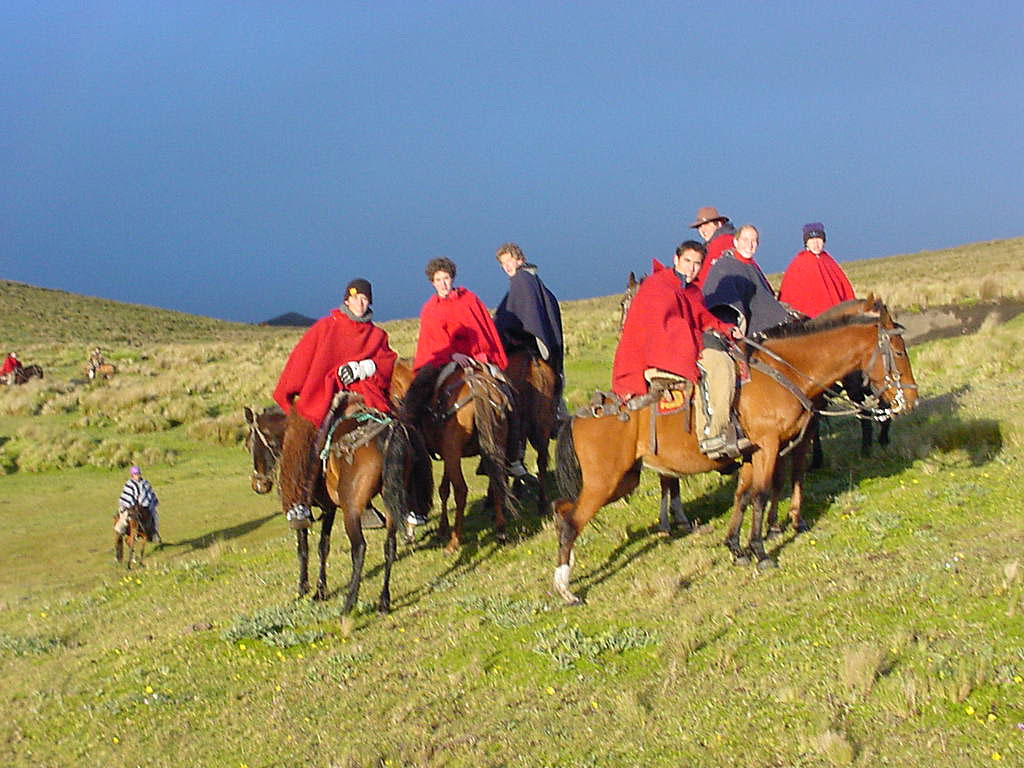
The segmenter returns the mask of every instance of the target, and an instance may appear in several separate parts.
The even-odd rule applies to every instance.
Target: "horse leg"
[[[298,591],[298,596],[301,597],[309,592],[308,567],[308,529],[296,529],[297,552],[297,556],[299,568]]]
[[[744,565],[749,564],[750,560],[749,554],[739,544],[739,533],[742,523],[744,511],[749,499],[749,495],[753,477],[752,465],[748,462],[743,464],[737,482],[737,486],[734,496],[734,503],[726,538],[724,543],[732,554],[734,565]]]
[[[614,470],[605,472],[600,480],[588,485],[589,478],[584,475],[584,485],[576,501],[565,499],[556,500],[553,505],[553,517],[559,543],[557,565],[554,575],[554,588],[567,604],[574,605],[583,601],[569,590],[572,565],[574,561],[573,546],[583,528],[602,506],[620,491],[625,495],[632,491],[639,482],[640,468],[638,464],[625,472],[621,478],[615,478]]]
[[[451,482],[447,473],[447,467],[446,465],[438,488],[438,492],[440,503],[440,510],[438,528],[438,538],[443,541],[449,537],[451,532],[448,516],[448,502],[451,490]]]
[[[445,470],[445,476],[451,483],[454,495],[455,513],[454,526],[451,531],[446,551],[453,554],[460,546],[463,532],[463,520],[468,494],[468,487],[461,469],[461,446],[457,451],[447,451],[444,456]]]
[[[878,440],[879,445],[884,447],[889,445],[890,439],[889,433],[892,421],[889,417],[880,422],[880,428]]]
[[[873,432],[872,421],[869,419],[860,419],[861,431],[861,442],[860,453],[861,457],[866,458],[870,457],[871,453],[873,437]]]
[[[121,563],[123,560],[123,536],[115,533],[114,547],[115,563]]]
[[[548,508],[548,501],[546,491],[545,480],[547,473],[549,459],[548,444],[549,441],[547,437],[539,437],[536,443],[531,442],[535,449],[536,455],[538,493],[538,510],[542,515]]]
[[[813,420],[809,428],[812,445],[812,459],[810,465],[810,469],[821,469],[824,465],[823,453],[820,435],[820,420],[816,417],[812,417]]]
[[[378,612],[382,614],[389,612],[391,599],[390,590],[390,577],[393,564],[396,558],[396,527],[393,517],[388,515],[387,532],[384,545],[384,554],[385,558],[383,584],[378,603]]]
[[[753,462],[753,479],[752,490],[753,508],[751,518],[751,530],[748,545],[750,551],[757,560],[757,564],[760,569],[775,567],[776,563],[765,552],[762,528],[766,500],[770,491],[777,460],[778,446],[770,441],[760,443],[761,450],[755,454]]]
[[[789,518],[795,534],[807,532],[810,528],[801,516],[802,498],[802,486],[805,473],[806,459],[808,444],[805,439],[801,444],[795,447],[791,455],[791,471],[792,483],[791,504],[789,512]]]
[[[366,549],[366,542],[362,532],[361,515],[365,508],[365,504],[361,506],[353,504],[345,511],[344,521],[351,548],[352,572],[342,613],[350,613],[357,601]]]
[[[785,462],[780,460],[776,462],[772,478],[771,496],[769,501],[766,525],[767,531],[766,538],[770,540],[782,535],[783,527],[778,524],[778,510],[785,480]],[[796,482],[795,467],[794,468],[794,483]],[[792,503],[795,503],[795,495]]]
[[[322,524],[319,545],[319,573],[316,590],[313,596],[313,600],[321,601],[327,599],[327,566],[330,549],[330,539],[336,512],[334,508],[324,510],[322,517]]]

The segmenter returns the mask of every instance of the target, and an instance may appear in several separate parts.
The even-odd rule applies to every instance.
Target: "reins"
[[[895,365],[896,354],[890,337],[902,335],[904,329],[898,325],[890,329],[884,328],[877,324],[878,340],[870,360],[863,373],[864,383],[869,384],[877,402],[885,391],[890,388],[896,391],[895,403],[889,408],[865,405],[846,398],[847,407],[840,409],[817,409],[798,386],[784,374],[773,367],[755,359],[748,361],[751,367],[769,376],[793,395],[809,413],[825,416],[850,416],[882,422],[889,420],[891,416],[902,411],[906,406],[905,389],[917,389],[916,384],[903,384]],[[766,356],[788,368],[802,378],[820,388],[834,399],[839,399],[843,396],[833,387],[802,371],[764,345],[745,336],[746,343]],[[869,378],[867,373],[880,355],[883,363],[885,388],[879,392]]]

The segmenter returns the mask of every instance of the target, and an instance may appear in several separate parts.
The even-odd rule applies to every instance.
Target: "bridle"
[[[259,427],[258,419],[255,415],[250,423],[250,437],[249,444],[251,457],[253,465],[252,480],[264,483],[272,484],[275,479],[280,457],[280,449],[275,447]],[[269,454],[272,460],[273,469],[269,473],[256,470],[257,454],[257,442],[251,435],[256,436]]]

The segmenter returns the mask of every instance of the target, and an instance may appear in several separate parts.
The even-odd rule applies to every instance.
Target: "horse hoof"
[[[768,530],[766,537],[765,536],[766,540],[770,541],[779,537],[782,535],[782,529],[779,527],[773,527]]]
[[[758,561],[757,565],[758,571],[767,571],[777,569],[778,565],[775,560],[770,557],[766,557]]]
[[[810,526],[802,520],[796,525],[795,530],[797,534],[808,532],[810,530]]]
[[[390,613],[390,601],[381,600],[378,605],[377,610],[378,614],[383,615]]]
[[[733,566],[748,566],[751,562],[751,558],[747,555],[733,555]]]

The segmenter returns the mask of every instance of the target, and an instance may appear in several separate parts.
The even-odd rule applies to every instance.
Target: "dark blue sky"
[[[697,206],[709,204],[763,232],[759,259],[768,271],[781,270],[799,248],[801,224],[821,219],[829,232],[828,250],[841,260],[889,255],[1024,234],[1024,3],[939,3],[584,2],[68,2],[6,0],[0,12],[0,278],[236,320],[259,321],[290,310],[318,317],[337,304],[349,278],[363,275],[374,283],[378,319],[414,316],[431,291],[422,269],[429,258],[446,254],[460,265],[458,279],[494,306],[508,285],[493,256],[500,242],[517,240],[560,299],[618,293],[630,269],[646,271],[651,256],[666,257],[686,237]]]

